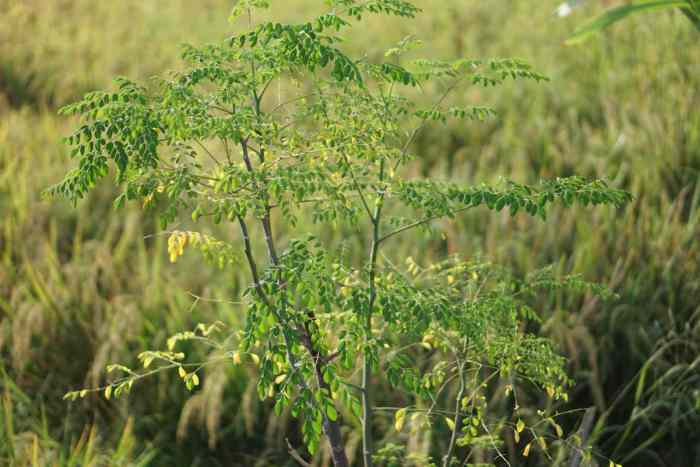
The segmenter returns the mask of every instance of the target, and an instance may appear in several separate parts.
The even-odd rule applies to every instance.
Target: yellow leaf
[[[516,443],[519,443],[520,441],[520,435],[518,431],[516,430],[514,430],[514,438]]]
[[[276,384],[280,384],[285,381],[285,380],[287,376],[286,374],[282,374],[278,376],[274,380]]]
[[[525,423],[520,419],[519,418],[516,424],[516,429],[517,433],[521,433],[524,429],[525,427]]]
[[[185,378],[187,376],[187,372],[185,371],[183,367],[179,367],[178,370],[179,375],[181,378]]]
[[[109,400],[111,396],[112,390],[112,386],[107,386],[104,391],[104,395],[105,399]]]
[[[241,363],[241,357],[239,352],[238,351],[234,351],[232,358],[235,365],[236,363],[236,365]]]
[[[255,354],[251,353],[250,356],[253,361],[257,366],[260,362],[260,358]]]
[[[525,447],[522,454],[523,454],[524,457],[528,457],[531,448],[532,442],[529,442]]]
[[[196,386],[200,385],[199,384],[199,379],[197,374],[195,373],[193,373],[191,379],[192,379],[192,383]]]
[[[400,431],[402,430],[404,425],[406,412],[406,408],[402,408],[397,411],[395,415],[395,427],[396,431]]]
[[[547,449],[547,445],[544,438],[541,436],[537,438],[538,443],[543,450],[545,450]]]
[[[455,423],[451,418],[447,417],[445,417],[445,420],[450,430],[454,430],[455,428]]]
[[[564,435],[563,430],[560,425],[557,424],[553,422],[554,427],[558,437],[560,438]]]
[[[454,283],[455,282],[455,278],[451,275],[448,275],[447,277],[447,281],[450,285]]]

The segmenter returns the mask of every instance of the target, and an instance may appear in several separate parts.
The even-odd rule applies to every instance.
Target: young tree
[[[61,112],[80,115],[83,123],[67,140],[79,165],[47,193],[77,201],[114,167],[116,183],[124,189],[115,201],[117,207],[133,199],[160,210],[163,227],[188,215],[195,222],[204,217],[235,227],[238,233],[225,241],[196,231],[171,231],[168,246],[173,263],[189,246],[200,250],[217,265],[246,263],[252,282],[246,293],[246,321],[238,347],[223,349],[238,364],[245,355],[259,365],[258,394],[272,400],[277,414],[286,407],[298,418],[308,452],[314,454],[325,436],[335,466],[348,466],[341,419],[356,416],[362,424],[362,458],[365,466],[393,457],[391,444],[378,450],[373,442],[376,408],[373,388],[380,380],[431,405],[394,408],[395,427],[400,431],[408,417],[415,427],[444,420],[451,434],[440,459],[423,459],[451,466],[461,446],[492,446],[499,454],[497,440],[505,425],[485,419],[483,389],[497,377],[513,382],[503,386],[515,398],[516,380],[530,381],[554,397],[565,397],[564,362],[547,341],[524,331],[523,322],[537,316],[527,305],[527,297],[541,287],[591,288],[577,277],[557,279],[546,269],[521,280],[490,264],[455,257],[423,267],[410,257],[400,268],[381,252],[394,239],[477,207],[544,217],[551,203],[622,206],[629,194],[580,177],[558,178],[533,187],[505,181],[501,186],[463,186],[449,182],[409,179],[401,175],[411,160],[411,142],[428,121],[481,120],[494,112],[486,107],[446,107],[447,97],[462,85],[496,86],[507,79],[544,79],[519,60],[415,60],[408,66],[351,58],[339,48],[339,33],[350,29],[354,21],[372,13],[414,17],[418,8],[404,0],[329,0],[330,11],[302,25],[264,22],[217,45],[184,48],[185,69],[144,86],[120,77],[116,92],[93,92]],[[155,361],[177,370],[190,390],[198,385],[201,367],[185,363],[185,354],[176,351],[178,340],[214,339],[217,323],[171,337],[167,350],[140,354],[145,369]],[[348,258],[296,226],[300,218],[331,229],[343,224],[367,229],[367,251],[363,258]],[[113,364],[124,376],[99,389],[108,398],[128,391],[134,382],[148,374]],[[430,108],[420,108],[407,97],[412,89],[439,85],[442,95]],[[234,19],[268,3],[263,0],[240,1],[233,14]],[[407,39],[388,51],[386,57],[399,56],[416,45]],[[545,449],[544,438],[531,427],[532,439],[523,452],[527,456],[533,443]],[[419,365],[423,351],[440,363],[427,370]],[[280,102],[270,91],[282,88],[293,97]],[[294,237],[281,247],[278,225]],[[520,417],[512,430],[517,440],[526,425]],[[266,259],[256,254],[255,244],[264,245]],[[71,400],[89,393],[85,390],[68,393]],[[450,398],[446,388],[454,384],[460,389]]]

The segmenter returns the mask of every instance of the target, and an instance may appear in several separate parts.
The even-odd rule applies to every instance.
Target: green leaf
[[[350,403],[351,409],[353,413],[357,418],[361,418],[362,410],[360,402],[356,399],[352,398]]]
[[[326,408],[326,413],[330,421],[336,421],[338,417],[338,415],[337,411],[333,405],[328,405]]]
[[[322,432],[322,420],[320,417],[315,419],[312,422],[312,426],[314,431],[316,435],[320,435]]]
[[[670,0],[650,0],[622,6],[610,9],[598,17],[578,28],[570,38],[565,41],[565,45],[571,45],[583,42],[592,35],[632,14],[656,10],[683,7],[688,7],[688,1]]]

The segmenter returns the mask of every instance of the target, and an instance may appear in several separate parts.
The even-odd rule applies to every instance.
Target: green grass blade
[[[668,0],[653,0],[634,4],[626,5],[610,9],[601,15],[577,29],[571,37],[565,41],[566,46],[582,42],[592,35],[632,14],[662,9],[682,7],[688,7],[688,1]]]
[[[696,29],[700,32],[700,6],[694,6],[692,7],[682,8],[681,11],[693,24]]]

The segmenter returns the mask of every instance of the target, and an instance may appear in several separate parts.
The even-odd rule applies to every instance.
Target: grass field
[[[447,252],[478,253],[521,272],[554,263],[558,271],[582,273],[586,279],[608,284],[620,297],[606,303],[556,293],[541,297],[542,331],[553,338],[570,361],[570,372],[577,383],[567,408],[597,407],[599,416],[594,435],[597,450],[626,466],[700,466],[700,147],[700,37],[680,14],[649,15],[626,21],[581,46],[567,47],[561,44],[574,27],[600,9],[593,4],[562,20],[551,15],[558,1],[421,1],[424,12],[416,20],[372,19],[345,47],[379,60],[381,51],[410,33],[426,42],[417,55],[440,57],[519,57],[552,79],[544,84],[515,83],[489,91],[473,88],[456,98],[463,103],[493,106],[500,115],[489,122],[429,127],[415,142],[416,172],[469,184],[503,176],[521,182],[575,173],[609,180],[612,185],[631,191],[636,199],[625,209],[555,211],[546,222],[479,211],[442,226],[448,240],[428,238],[396,244],[395,256],[430,257]],[[286,459],[284,439],[295,427],[290,417],[273,417],[269,406],[258,401],[250,371],[223,365],[210,368],[202,391],[190,396],[173,374],[162,374],[138,386],[128,400],[110,403],[94,397],[72,405],[60,399],[67,390],[101,383],[108,362],[135,363],[139,350],[162,347],[170,334],[216,318],[233,326],[241,323],[237,307],[228,303],[249,280],[242,271],[217,272],[191,258],[169,265],[163,237],[145,237],[158,230],[154,217],[135,206],[113,212],[106,184],[75,208],[66,203],[41,200],[40,191],[60,178],[71,163],[60,140],[76,122],[57,115],[57,108],[94,89],[108,87],[116,74],[143,79],[177,66],[178,44],[217,41],[236,29],[226,21],[231,4],[227,0],[90,2],[86,0],[0,0],[0,397],[0,466],[175,465],[294,465]],[[274,17],[294,22],[323,9],[320,0],[279,1]],[[211,299],[196,304],[191,293]],[[430,100],[434,92],[429,89],[419,99]],[[348,433],[351,446],[360,433]]]

